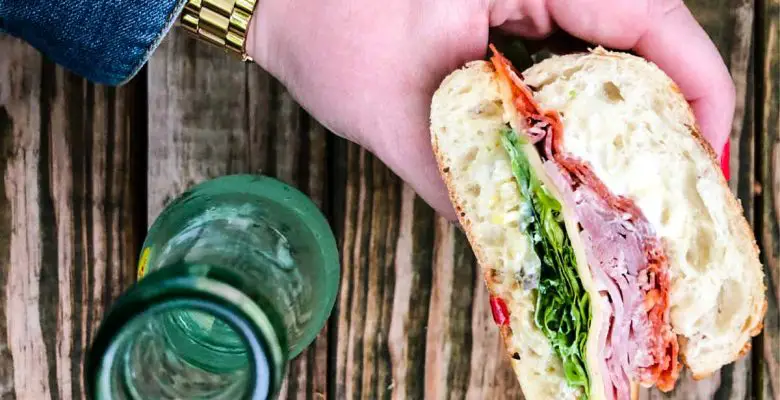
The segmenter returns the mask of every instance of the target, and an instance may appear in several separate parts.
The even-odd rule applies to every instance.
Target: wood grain
[[[327,150],[330,158],[326,176],[330,176],[327,200],[342,252],[342,279],[340,296],[330,325],[326,373],[333,377],[326,393],[335,398],[517,398],[522,396],[504,355],[488,306],[487,295],[464,237],[434,215],[428,207],[371,155],[338,139],[331,139]],[[237,67],[213,56],[209,50],[197,48],[182,38],[174,38],[162,47],[168,55],[150,70],[150,87],[166,87],[168,105],[152,103],[150,118],[150,158],[162,156],[160,163],[176,162],[158,171],[150,165],[150,192],[159,193],[152,180],[170,186],[170,172],[186,186],[205,177],[230,171],[263,171],[284,179],[323,183],[328,179],[300,178],[308,170],[300,165],[325,165],[300,156],[307,137],[294,135],[302,129],[297,107],[271,79],[261,73],[248,72],[248,104],[236,104],[234,94],[245,90]],[[753,6],[751,1],[722,1],[723,9],[715,12],[709,3],[702,2],[691,5],[719,46],[736,79],[739,100],[732,138],[733,172],[732,188],[739,193],[752,219],[754,146],[752,110],[753,84],[750,65]],[[750,359],[744,359],[709,380],[696,382],[686,377],[672,398],[745,398],[749,392]],[[198,115],[199,105],[188,105],[195,92],[210,94],[207,101],[227,104],[225,114],[240,115],[244,109],[250,115],[246,127],[224,115]],[[311,374],[293,366],[284,396],[303,396],[308,380],[320,380],[323,363],[315,360],[319,373]],[[155,114],[167,120],[182,119],[183,128],[174,127],[173,136],[156,147]],[[198,145],[209,137],[221,137],[226,144]],[[316,355],[323,359],[322,343],[318,341]],[[308,388],[308,396],[324,393]],[[162,76],[176,76],[174,85]],[[152,216],[158,201],[150,200]],[[204,166],[192,165],[198,159]],[[648,392],[645,397],[660,397]],[[183,69],[195,67],[196,72]]]
[[[758,380],[759,398],[768,399],[780,399],[780,219],[780,0],[766,0],[759,3],[759,36],[760,41],[758,63],[762,83],[758,95],[761,106],[758,123],[761,134],[758,140],[760,161],[758,175],[761,188],[757,213],[760,222],[757,226],[757,232],[762,250],[762,259],[767,273],[768,307],[763,335],[758,340],[754,356],[761,359],[760,367],[763,372]]]
[[[331,157],[338,161],[334,174],[344,173],[343,209],[336,213],[341,220],[342,275],[341,292],[335,313],[337,317],[333,331],[336,357],[334,398],[432,398],[439,399],[480,398],[519,398],[519,387],[504,355],[488,305],[486,290],[464,235],[439,217],[390,171],[373,157],[356,146],[340,142]]]
[[[146,131],[135,123],[143,119],[137,106],[143,95],[133,83],[119,90],[92,85],[44,61],[34,50],[14,39],[0,37],[0,126],[3,181],[0,234],[2,238],[2,308],[4,316],[0,333],[0,352],[2,359],[0,390],[3,398],[36,399],[61,399],[84,398],[82,367],[84,352],[107,306],[134,278],[132,271],[138,248],[136,180],[140,169],[135,138]]]
[[[263,173],[277,178],[302,190],[322,208],[327,207],[327,142],[325,129],[309,118],[279,83],[255,66],[243,64],[210,47],[197,42],[179,31],[172,31],[149,62],[149,159],[148,182],[149,194],[148,223],[152,222],[166,204],[191,186],[207,179],[234,173]],[[314,343],[291,363],[280,398],[308,398],[314,395],[324,396],[327,392],[328,332],[326,327]]]
[[[304,190],[327,214],[338,237],[343,265],[340,295],[330,321],[312,345],[292,363],[280,398],[451,399],[522,399],[522,393],[505,356],[488,304],[487,293],[464,234],[440,218],[374,156],[335,137],[309,117],[279,83],[256,67],[239,63],[173,30],[154,55],[147,72],[130,85],[116,90],[89,84],[43,61],[36,51],[16,40],[0,36],[0,186],[0,264],[0,399],[84,398],[81,365],[85,348],[110,301],[133,280],[135,260],[144,229],[170,200],[197,182],[226,173],[267,173]],[[780,399],[780,248],[778,220],[780,213],[780,72],[779,47],[780,11],[777,0],[693,0],[686,2],[718,46],[737,86],[737,107],[731,135],[731,188],[739,197],[759,240],[768,277],[769,307],[763,335],[754,342],[754,352],[704,381],[694,381],[686,374],[672,394],[644,391],[642,399]]]
[[[2,269],[4,300],[5,343],[3,354],[13,361],[8,367],[4,395],[10,397],[50,397],[52,392],[48,372],[51,366],[44,342],[40,319],[41,232],[40,228],[39,189],[40,115],[41,60],[36,54],[17,41],[5,39],[2,44],[4,57],[0,61],[0,72],[4,78],[2,84],[3,126],[4,189],[3,209],[6,237]],[[26,370],[26,365],[35,365],[40,368]]]
[[[473,296],[473,289],[482,283],[478,280],[482,277],[474,267],[475,261],[464,235],[458,231],[447,221],[440,217],[435,220],[435,237],[433,261],[433,279],[426,342],[426,397],[435,399],[464,398],[468,390],[471,366],[464,354],[471,354],[473,340],[471,327]]]
[[[434,238],[433,221],[434,213],[430,207],[417,197],[411,188],[405,185],[401,197],[400,228],[396,251],[395,270],[395,287],[392,306],[389,346],[393,375],[393,398],[420,398],[424,396],[425,368],[426,331],[429,310],[428,306],[431,290],[432,272],[431,268]]]
[[[523,399],[522,392],[520,386],[508,360],[504,346],[492,317],[492,313],[489,306],[489,295],[482,277],[480,273],[476,278],[472,309],[473,310],[472,331],[474,342],[470,363],[471,373],[466,399],[490,399],[494,398],[505,399]]]
[[[333,154],[343,155],[344,164],[339,169],[345,174],[343,212],[337,212],[343,219],[341,231],[342,265],[341,291],[335,312],[335,324],[332,334],[336,338],[332,343],[335,353],[334,398],[389,398],[395,386],[391,372],[388,342],[393,296],[396,278],[394,271],[396,242],[399,230],[400,182],[368,154],[354,145],[339,141],[338,149]]]

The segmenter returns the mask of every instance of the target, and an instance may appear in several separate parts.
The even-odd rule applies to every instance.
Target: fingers
[[[652,26],[639,40],[635,47],[638,53],[654,62],[670,76],[679,86],[686,98],[690,101],[703,135],[712,145],[716,152],[720,155],[729,136],[735,107],[735,87],[727,69],[717,49],[704,31],[684,5],[680,4],[664,13],[661,24]]]
[[[497,27],[504,32],[528,38],[542,38],[547,36],[554,30],[554,25],[550,15],[545,8],[545,0],[493,0],[490,5],[489,16],[490,27]]]
[[[728,71],[715,46],[681,0],[548,0],[540,9],[538,0],[517,1],[513,0],[494,0],[491,10],[491,23],[501,23],[504,30],[520,34],[531,32],[533,37],[548,35],[552,30],[550,20],[563,30],[588,42],[622,50],[632,50],[659,66],[676,82],[691,105],[702,133],[718,154],[722,153],[731,128],[735,103],[735,88]],[[514,6],[519,11],[512,13],[506,9]]]
[[[651,17],[650,0],[548,0],[547,5],[547,10],[557,25],[566,32],[589,42],[619,49],[632,49],[643,34],[649,30]]]

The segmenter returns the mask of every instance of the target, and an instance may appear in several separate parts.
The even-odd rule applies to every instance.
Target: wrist
[[[276,57],[272,55],[279,39],[276,34],[274,21],[278,21],[283,8],[276,7],[278,1],[274,0],[259,0],[249,24],[249,28],[247,33],[246,52],[261,68],[275,75],[275,68],[272,64],[272,60],[276,60]]]

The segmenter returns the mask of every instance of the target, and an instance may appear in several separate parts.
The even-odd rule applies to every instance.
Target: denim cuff
[[[94,82],[110,85],[121,85],[137,74],[175,22],[183,7],[186,0],[0,0],[0,29],[27,42],[53,61],[61,66]]]

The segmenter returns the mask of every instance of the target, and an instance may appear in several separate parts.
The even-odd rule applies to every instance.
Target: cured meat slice
[[[557,112],[543,110],[534,99],[531,91],[508,61],[493,48],[494,55],[492,61],[499,75],[511,88],[513,103],[530,142],[537,145],[547,173],[563,197],[564,204],[574,210],[581,229],[579,233],[585,245],[588,262],[600,294],[606,299],[611,311],[599,338],[599,347],[605,368],[604,381],[607,398],[630,399],[630,381],[637,381],[645,386],[656,386],[663,391],[671,390],[679,376],[681,365],[678,360],[679,345],[669,323],[669,290],[670,282],[667,260],[662,246],[642,212],[630,199],[614,195],[592,171],[587,164],[565,152],[563,148],[564,135],[562,122]]]

